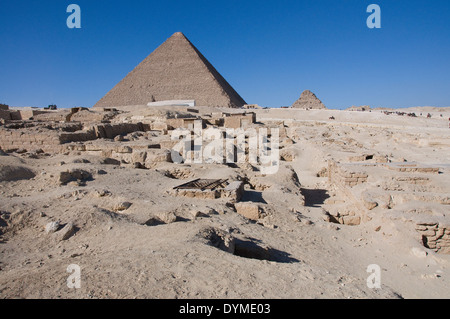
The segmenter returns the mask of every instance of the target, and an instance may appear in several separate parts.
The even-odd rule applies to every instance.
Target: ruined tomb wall
[[[385,165],[388,169],[400,172],[410,172],[427,173],[431,173],[438,174],[439,172],[439,167],[423,166],[412,164],[387,163]]]
[[[450,225],[442,225],[438,223],[432,223],[425,222],[421,223],[416,223],[416,231],[418,231],[420,237],[419,239],[423,244],[427,248],[431,249],[439,253],[450,254]]]
[[[66,133],[62,133],[59,135],[59,139],[61,144],[73,142],[81,142],[98,139],[97,138],[97,137],[94,131],[95,130],[87,130],[89,131],[80,132]]]
[[[10,114],[11,120],[22,120],[21,115],[19,111],[10,111]]]
[[[0,109],[0,119],[7,120],[11,120],[11,116],[9,111],[4,110]]]
[[[166,122],[168,128],[170,129],[183,128],[187,128],[184,125],[184,119],[180,118],[176,118],[178,119],[167,119]]]
[[[232,128],[237,129],[241,127],[241,117],[239,116],[234,116],[230,117],[225,117],[224,120],[224,127],[227,128]]]
[[[169,128],[166,122],[159,121],[155,121],[150,124],[150,128],[151,130],[160,131],[165,131]]]
[[[335,187],[353,204],[355,211],[343,212],[338,217],[339,223],[355,225],[359,224],[362,221],[367,221],[367,211],[362,202],[356,198],[351,189],[357,183],[362,183],[367,181],[367,174],[345,171],[336,161],[330,160],[328,162],[328,175],[329,183]]]
[[[368,174],[363,172],[353,171],[348,168],[346,168],[334,161],[330,160],[328,163],[329,167],[328,171],[330,183],[338,183],[344,186],[352,187],[366,182],[368,178]]]
[[[47,114],[51,113],[47,111],[29,110],[22,110],[18,112],[20,112],[20,116],[21,120],[28,120],[36,116],[43,114]]]
[[[250,124],[255,123],[256,119],[256,114],[254,113],[248,113],[250,114],[242,115],[234,115],[228,116],[224,118],[224,127],[229,128],[233,128],[237,129],[242,127],[244,123]]]
[[[70,121],[74,122],[91,123],[98,123],[104,121],[108,114],[102,113],[83,110],[78,112],[71,115],[70,120]]]
[[[81,142],[93,140],[99,138],[105,138],[112,139],[120,135],[124,135],[135,132],[139,131],[144,132],[150,129],[149,125],[145,125],[141,123],[122,123],[118,124],[109,124],[95,125],[89,129],[83,132],[63,133],[60,134],[60,143]]]
[[[49,122],[53,121],[54,122],[67,122],[71,114],[69,110],[60,110],[56,111],[49,111],[42,113],[33,115],[33,119],[36,121]]]
[[[110,124],[94,125],[93,130],[97,138],[107,138],[112,139],[119,135],[124,135],[135,132],[139,131],[144,132],[150,130],[150,126],[140,123],[121,123],[117,124]]]
[[[61,146],[60,140],[57,132],[51,131],[39,133],[35,132],[26,132],[19,130],[0,130],[0,145],[4,150],[13,149],[25,149],[29,151],[32,150],[42,149],[43,151],[52,153],[55,152],[61,152],[63,148]]]
[[[75,142],[83,142],[97,139],[98,138],[113,138],[118,135],[123,135],[138,131],[145,131],[145,126],[141,123],[134,124],[130,123],[123,123],[119,124],[113,125],[108,124],[95,126],[94,129],[78,132],[66,132],[62,133],[54,130],[45,130],[44,132],[40,132],[24,130],[18,130],[0,129],[0,146],[4,149],[21,149],[32,150],[41,149],[46,152],[53,153],[63,152],[66,148],[64,144]]]
[[[85,152],[87,154],[111,158],[119,161],[125,164],[136,164],[138,163],[147,168],[149,168],[156,163],[167,162],[171,162],[171,158],[170,151],[166,149],[156,148],[148,148],[148,145],[124,145],[102,144],[97,143],[95,144],[82,144],[73,143],[63,145],[68,151]]]

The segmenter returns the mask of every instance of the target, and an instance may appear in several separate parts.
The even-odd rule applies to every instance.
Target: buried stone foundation
[[[238,203],[235,203],[234,206],[238,214],[246,218],[251,220],[256,221],[260,219],[262,214],[262,209],[258,203],[248,202],[242,202]]]
[[[360,171],[360,167],[356,165],[348,164],[344,164],[338,163],[332,160],[328,161],[328,178],[331,183],[336,183],[340,184],[344,186],[351,187],[367,182],[368,176],[367,172]]]
[[[432,250],[438,253],[446,254],[450,254],[450,227],[441,225],[439,223],[429,222],[420,222],[416,224],[416,230],[419,234],[419,239],[423,246]]]
[[[244,190],[244,183],[241,181],[231,181],[219,179],[215,180],[207,179],[197,179],[174,188],[169,192],[175,196],[179,196],[203,199],[213,199],[224,198],[228,200],[229,202],[234,203],[238,202],[242,197]]]
[[[199,231],[197,235],[205,244],[214,247],[231,254],[239,257],[260,260],[264,260],[282,263],[288,263],[299,262],[299,260],[292,258],[290,254],[273,248],[258,241],[246,237],[240,238],[235,237],[231,234],[223,230],[212,227],[207,227]]]
[[[339,209],[335,209],[325,212],[324,219],[324,220],[329,222],[334,223],[352,226],[356,226],[361,224],[361,222],[362,218],[353,210],[348,208],[337,208]]]

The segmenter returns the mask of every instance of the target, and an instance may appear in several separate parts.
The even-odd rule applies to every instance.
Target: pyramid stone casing
[[[99,101],[93,107],[108,107],[134,105],[145,105],[149,102],[171,100],[196,100],[196,105],[238,108],[246,104],[242,98],[195,47],[181,32],[177,32],[156,49]]]
[[[324,104],[317,98],[315,94],[308,90],[305,90],[297,101],[293,103],[292,108],[313,109],[324,109],[326,108]]]

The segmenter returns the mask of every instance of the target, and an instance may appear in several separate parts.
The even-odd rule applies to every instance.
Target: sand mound
[[[14,181],[28,179],[35,177],[35,173],[30,169],[20,164],[23,162],[17,158],[9,156],[2,156],[0,163],[0,182],[5,181]]]

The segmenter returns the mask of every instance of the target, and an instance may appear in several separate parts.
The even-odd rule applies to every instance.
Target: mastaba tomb
[[[247,104],[242,98],[188,39],[180,31],[174,34],[144,60],[99,101],[93,107],[109,107],[135,105],[146,105],[153,102],[180,100],[195,100],[195,105],[204,106],[239,108]]]

